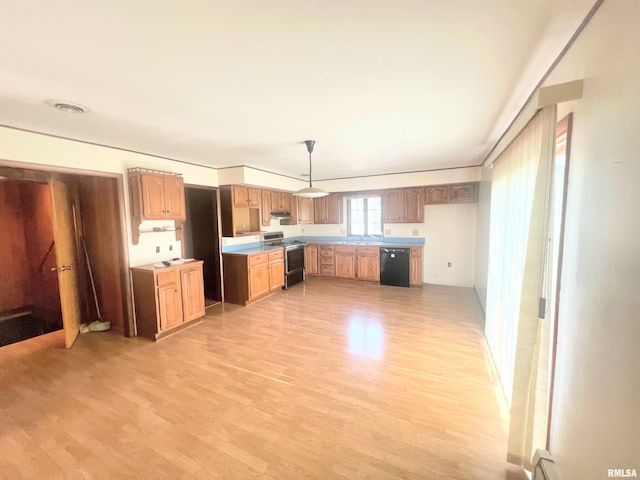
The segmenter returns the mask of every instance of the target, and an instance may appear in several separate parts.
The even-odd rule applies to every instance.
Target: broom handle
[[[84,237],[82,237],[82,242],[89,275],[92,288],[95,305],[97,313],[98,320],[102,322],[102,319],[97,297],[96,289],[93,275],[92,270]]]

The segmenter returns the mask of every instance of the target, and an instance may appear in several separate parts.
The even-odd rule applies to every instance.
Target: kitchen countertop
[[[245,249],[237,250],[230,252],[223,252],[223,255],[228,255],[232,254],[239,255],[251,255],[251,254],[267,252],[277,250],[282,250],[284,246],[259,246],[255,247],[250,247]]]

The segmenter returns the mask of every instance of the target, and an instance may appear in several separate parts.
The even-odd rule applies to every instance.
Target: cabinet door
[[[184,321],[187,322],[194,319],[199,318],[205,315],[204,292],[204,287],[202,267],[198,267],[182,269],[180,273],[182,293],[183,311]]]
[[[164,176],[164,188],[165,210],[166,217],[172,219],[182,220],[186,219],[184,181],[181,177],[169,176]]]
[[[290,193],[284,192],[280,192],[280,206],[282,211],[293,213],[292,208],[292,196]]]
[[[355,258],[353,254],[335,253],[335,276],[343,278],[355,278]]]
[[[450,192],[449,203],[476,203],[476,183],[466,183],[468,184],[449,185]]]
[[[273,290],[283,286],[284,284],[284,261],[281,259],[275,260],[269,263],[269,279],[270,290]]]
[[[403,223],[404,219],[404,213],[403,209],[404,205],[403,194],[403,189],[395,189],[391,190],[385,190],[383,197],[383,211],[384,223]]]
[[[313,205],[314,203],[313,199],[309,198],[302,197],[298,197],[298,224],[314,224],[314,209]]]
[[[261,193],[262,200],[261,207],[261,222],[263,226],[270,226],[271,222],[271,216],[272,198],[273,192],[266,190],[262,190]]]
[[[290,224],[293,225],[298,224],[298,197],[293,195],[289,195],[290,197],[290,205],[291,211],[290,209],[291,217]]]
[[[179,291],[177,283],[160,287],[157,288],[158,296],[159,324],[159,332],[165,331],[180,325],[183,323],[182,300],[180,291]]]
[[[233,205],[236,207],[248,207],[248,196],[249,198],[248,188],[243,186],[233,186],[232,190],[233,196]]]
[[[249,187],[247,190],[247,198],[248,206],[254,208],[259,208],[261,199],[260,189],[256,188]]]
[[[326,197],[326,213],[327,223],[332,224],[339,224],[341,215],[339,198],[337,194],[331,194]]]
[[[305,248],[305,268],[306,274],[315,275],[319,274],[318,267],[318,245],[307,245]]]
[[[416,188],[408,188],[404,189],[404,221],[407,223],[422,223],[424,219],[424,189],[420,187]]]
[[[365,256],[357,256],[357,277],[359,280],[374,281],[380,281],[379,270],[379,256],[375,255],[367,255]]]
[[[448,199],[449,185],[440,185],[438,186],[432,186],[426,187],[425,192],[425,204],[430,205],[444,204],[448,203]]]
[[[269,269],[268,263],[262,263],[264,264],[259,264],[249,267],[249,277],[250,289],[249,294],[250,300],[261,296],[269,292],[270,288]]]
[[[313,213],[314,211],[313,223],[318,224],[327,224],[328,222],[327,197],[320,197],[313,200]]]
[[[270,198],[271,206],[273,211],[282,211],[281,208],[281,193],[277,191],[271,191],[270,194]]]
[[[165,218],[165,198],[164,177],[160,175],[146,174],[140,175],[141,186],[143,218],[149,220]]]
[[[422,286],[422,247],[411,247],[410,266],[410,285]]]

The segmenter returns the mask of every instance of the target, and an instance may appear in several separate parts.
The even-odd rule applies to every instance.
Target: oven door
[[[304,247],[302,246],[286,250],[286,261],[285,266],[287,274],[296,271],[304,269]]]

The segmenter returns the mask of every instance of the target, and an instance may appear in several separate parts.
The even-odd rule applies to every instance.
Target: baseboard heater
[[[562,480],[556,468],[556,466],[550,454],[546,450],[538,449],[534,455],[532,464],[533,466],[533,475],[532,480]]]

